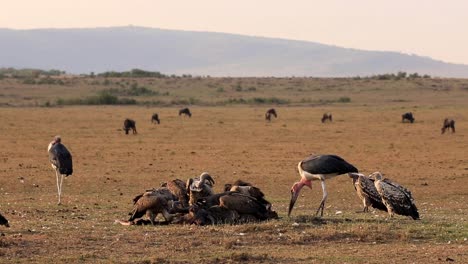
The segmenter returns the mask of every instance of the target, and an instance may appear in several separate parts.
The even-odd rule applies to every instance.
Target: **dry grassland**
[[[441,87],[458,87],[446,90],[412,88],[405,91],[394,91],[378,84],[363,86],[361,92],[334,89],[332,96],[325,90],[305,93],[314,98],[348,95],[353,100],[347,104],[276,106],[279,116],[270,123],[265,122],[263,115],[268,106],[245,106],[191,107],[193,118],[178,117],[178,107],[110,106],[27,107],[0,107],[0,146],[0,212],[10,220],[11,228],[0,227],[0,263],[58,262],[85,263],[363,263],[434,263],[454,260],[458,263],[468,262],[468,204],[468,93],[466,80],[431,80],[441,82]],[[134,195],[170,179],[194,177],[207,170],[216,180],[215,190],[220,192],[224,184],[240,179],[254,183],[262,189],[281,218],[263,223],[232,226],[123,226],[114,224],[114,219],[126,219]],[[313,190],[303,189],[290,219],[286,216],[291,185],[300,178],[296,170],[297,163],[312,153],[338,154],[367,174],[378,170],[413,191],[422,219],[415,221],[399,216],[390,219],[382,212],[358,213],[362,206],[347,175],[339,176],[327,182],[329,196],[323,219],[313,217],[322,195],[320,184],[313,182]],[[64,182],[62,206],[57,206],[55,175],[48,161],[46,146],[58,133],[74,156],[75,173]],[[24,105],[30,87],[16,85],[10,80],[2,80],[0,88],[5,102],[11,99],[7,94],[17,94],[18,105]],[[456,119],[457,133],[440,135],[442,120],[448,116]],[[139,134],[126,136],[121,128],[126,117],[135,118]],[[40,105],[66,88],[54,87],[36,95]],[[401,114],[411,110],[417,119],[414,124],[401,123]],[[272,96],[289,95],[294,102],[300,102],[301,94],[291,94],[278,88]],[[334,122],[322,124],[319,119],[324,112],[333,112]],[[150,124],[150,118],[153,112],[159,113],[161,125]],[[199,91],[202,101],[208,100],[209,92]],[[351,88],[363,85],[348,80]],[[292,81],[280,79],[279,83]]]

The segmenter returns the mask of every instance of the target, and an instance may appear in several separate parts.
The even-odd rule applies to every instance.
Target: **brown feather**
[[[411,192],[404,187],[388,179],[382,180],[382,175],[379,173],[373,173],[377,175],[376,177],[375,186],[382,199],[383,202],[387,208],[390,215],[397,214],[407,216],[411,216],[415,220],[419,219],[419,214],[413,198]]]
[[[176,180],[169,181],[166,185],[168,190],[176,197],[178,201],[180,201],[183,207],[187,207],[188,205],[189,198],[186,192],[186,184],[182,181],[178,179],[174,179]]]
[[[154,221],[157,214],[162,213],[164,217],[168,222],[172,219],[168,213],[168,204],[167,200],[160,196],[156,195],[143,195],[135,202],[129,221],[133,221],[136,219],[141,218],[146,214],[149,219],[154,226]]]

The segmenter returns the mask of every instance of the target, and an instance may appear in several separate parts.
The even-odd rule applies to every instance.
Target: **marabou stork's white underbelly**
[[[308,180],[321,180],[321,181],[329,179],[339,175],[340,174],[335,173],[327,174],[312,174],[308,172],[304,171],[302,171],[302,176]]]

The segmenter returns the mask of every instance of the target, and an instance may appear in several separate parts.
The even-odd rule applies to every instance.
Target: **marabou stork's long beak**
[[[299,191],[294,192],[296,191],[291,190],[291,197],[288,213],[288,217],[289,217],[296,201],[299,195]]]
[[[288,213],[288,217],[289,217],[292,210],[301,190],[303,186],[309,186],[307,187],[312,188],[311,186],[311,182],[307,180],[302,180],[299,182],[297,182],[292,186],[291,191],[291,198]]]

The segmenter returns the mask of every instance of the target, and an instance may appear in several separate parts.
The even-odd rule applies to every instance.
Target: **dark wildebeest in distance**
[[[275,116],[273,117],[277,118],[277,114],[275,109],[273,108],[269,109],[265,114],[265,118],[267,121],[271,121],[271,116]]]
[[[402,122],[406,122],[404,121],[407,120],[411,123],[413,123],[415,119],[414,118],[412,112],[408,112],[402,115]]]
[[[328,120],[328,121],[332,122],[332,114],[330,113],[324,113],[322,117],[321,122],[324,123]]]
[[[124,122],[124,126],[125,134],[129,134],[129,130],[132,129],[133,134],[137,134],[136,126],[136,122],[134,120],[126,118]]]
[[[3,225],[7,227],[10,227],[9,224],[8,220],[2,215],[0,213],[0,225]]]
[[[179,112],[179,116],[183,114],[189,117],[193,116],[192,115],[189,109],[190,108],[182,108],[184,109],[180,109]]]
[[[443,123],[443,128],[442,126],[441,133],[444,134],[447,128],[449,130],[451,129],[453,134],[454,132],[455,134],[455,121],[452,119],[446,118]]]
[[[156,121],[159,125],[160,124],[160,120],[158,114],[156,113],[155,112],[152,116],[151,121],[152,123],[156,123]]]

